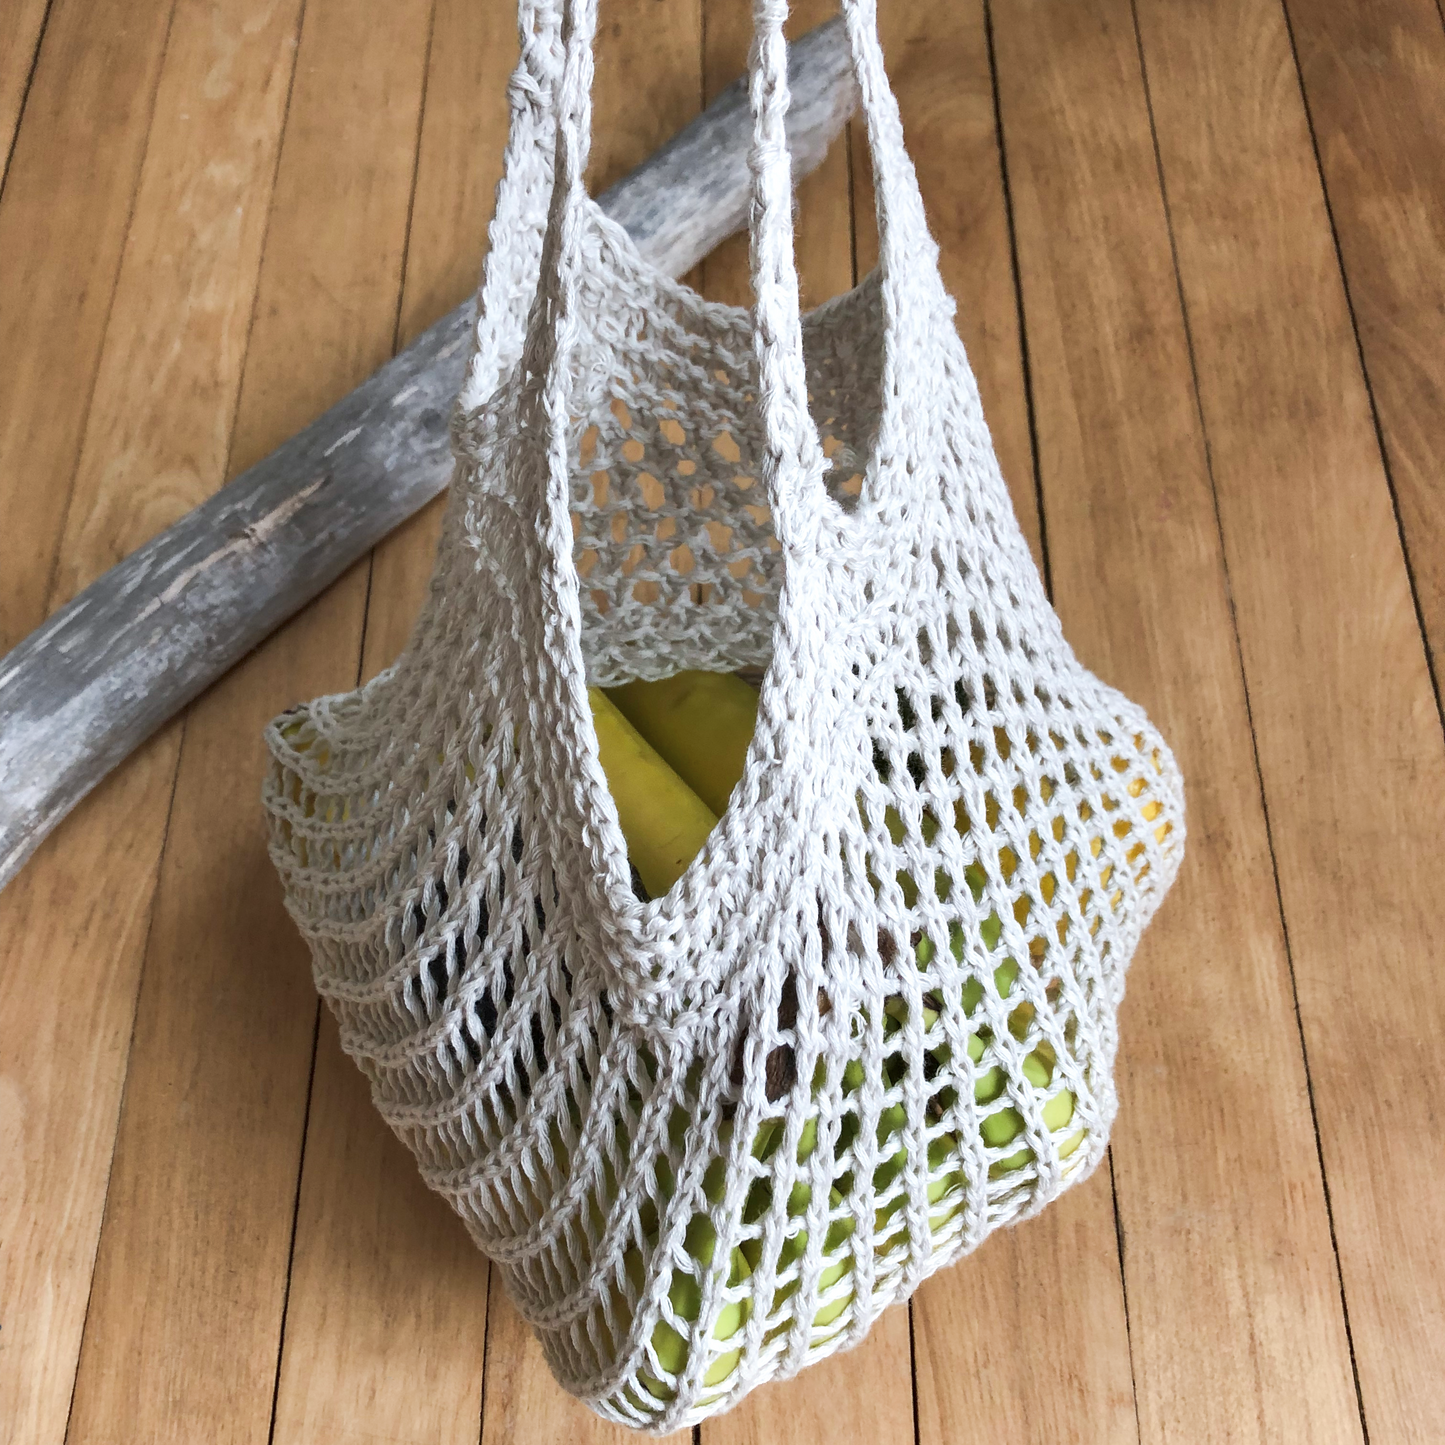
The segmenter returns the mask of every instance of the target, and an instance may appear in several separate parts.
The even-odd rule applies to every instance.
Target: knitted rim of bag
[[[792,245],[784,0],[754,0],[752,312],[709,303],[649,268],[585,193],[595,1],[522,0],[512,121],[471,367],[455,420],[456,473],[429,597],[402,657],[367,687],[292,710],[269,728],[271,852],[346,1048],[369,1078],[377,1107],[497,1266],[560,1382],[605,1417],[662,1434],[732,1405],[750,1388],[859,1341],[880,1312],[1001,1225],[1029,1217],[1101,1160],[1117,1104],[1111,1076],[1125,966],[1183,856],[1183,785],[1169,749],[1139,709],[1083,669],[1067,646],[1011,510],[943,284],[878,43],[874,0],[843,3],[877,181],[880,265],[854,290],[800,319]],[[704,850],[664,898],[640,902],[596,744],[586,686],[740,665],[767,668],[745,774]]]

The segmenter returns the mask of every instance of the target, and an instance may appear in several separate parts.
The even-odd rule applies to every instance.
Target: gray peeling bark
[[[468,302],[441,320],[314,423],[96,581],[0,660],[0,887],[4,886],[43,839],[80,799],[149,735],[448,484],[450,473],[448,418],[468,359],[475,308]],[[684,273],[747,220],[750,119],[745,83],[739,81],[658,153],[604,194],[600,203],[629,233],[650,263],[673,275]],[[793,47],[790,65],[793,105],[787,122],[798,176],[816,167],[852,110],[855,94],[844,31],[837,19],[809,33]]]

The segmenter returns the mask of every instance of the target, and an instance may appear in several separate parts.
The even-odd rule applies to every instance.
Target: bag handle
[[[820,443],[808,407],[794,238],[791,160],[784,124],[788,104],[787,47],[782,34],[789,8],[787,0],[755,0],[750,92],[754,116],[752,270],[762,406],[774,478],[773,519],[781,541],[789,512],[805,499],[815,507],[824,503]],[[874,168],[884,344],[879,432],[876,451],[894,486],[879,500],[886,513],[907,507],[919,482],[910,468],[899,470],[885,463],[906,448],[893,399],[926,395],[930,384],[918,375],[921,342],[934,316],[953,313],[937,267],[937,248],[929,235],[916,173],[904,145],[901,116],[886,73],[877,23],[877,0],[842,0],[842,10]],[[777,496],[777,482],[790,476],[807,483],[793,495]]]
[[[518,218],[536,215],[542,168],[536,161],[549,115],[554,118],[550,195],[520,363],[523,382],[505,466],[519,526],[510,542],[532,555],[544,632],[541,649],[522,649],[529,693],[546,701],[561,726],[536,737],[540,763],[563,775],[581,757],[591,790],[606,796],[607,785],[588,740],[590,720],[581,634],[580,581],[574,562],[570,504],[571,375],[573,354],[591,319],[584,312],[584,246],[594,216],[583,185],[591,138],[591,93],[597,0],[531,0],[540,64],[522,73],[514,93],[536,107],[529,115],[531,149],[517,151],[516,160],[532,166],[515,192]],[[784,123],[789,101],[784,0],[753,0],[755,25],[748,82],[753,124],[750,235],[760,402],[768,445],[760,478],[768,490],[775,533],[788,558],[783,590],[801,582],[820,557],[813,538],[832,503],[824,487],[822,445],[809,411],[793,241],[791,160]],[[927,310],[931,290],[943,294],[913,170],[903,148],[901,123],[883,65],[874,0],[843,0],[848,36],[875,162],[886,336],[878,466],[900,490],[918,485],[911,467],[889,466],[889,444],[907,459],[889,398],[909,394],[903,373],[932,319]],[[782,601],[778,626],[793,633],[794,650],[818,651],[824,623],[814,608],[793,609]],[[828,705],[805,707],[796,700],[783,709],[822,727]],[[559,9],[562,62],[552,79],[552,18]],[[604,848],[616,873],[626,855],[618,833]],[[579,814],[568,825],[586,845],[587,816]],[[496,240],[523,253],[519,238],[498,230]],[[909,507],[909,496],[883,499],[889,510]],[[780,736],[780,766],[796,744]],[[897,336],[911,336],[911,347],[893,344]],[[625,868],[611,882],[625,888]]]
[[[553,520],[566,522],[567,367],[582,320],[577,311],[587,202],[583,181],[591,143],[591,96],[597,0],[522,0],[532,38],[513,82],[514,96],[527,104],[509,142],[509,180],[515,166],[518,180],[503,228],[501,201],[493,231],[497,245],[515,253],[508,265],[489,265],[483,303],[517,297],[518,288],[507,285],[535,254],[536,296],[526,328],[524,363],[533,380],[523,404],[523,431],[549,437],[550,475],[541,485]],[[753,116],[751,242],[755,340],[767,453],[762,470],[779,540],[786,550],[807,549],[815,522],[830,503],[824,489],[822,448],[809,411],[792,222],[792,167],[785,126],[789,97],[784,26],[788,0],[753,0],[754,34],[749,63],[749,98]],[[938,314],[952,314],[937,268],[937,249],[929,236],[914,170],[904,147],[899,111],[886,75],[878,34],[876,0],[841,0],[875,171],[885,340],[877,454],[884,463],[907,448],[891,398],[927,395],[916,374],[922,339]],[[537,159],[551,126],[555,158],[545,179]],[[547,180],[551,191],[544,234],[537,242],[535,221]],[[887,467],[895,489],[917,487],[908,468]],[[900,494],[878,499],[888,511],[910,503]],[[479,396],[469,386],[467,400],[485,399],[480,368],[473,368]],[[505,330],[513,312],[492,328],[494,337]]]
[[[823,498],[821,442],[808,408],[793,224],[792,160],[784,124],[790,101],[784,28],[789,0],[754,0],[754,32],[749,61],[749,89],[754,128],[749,163],[754,185],[750,217],[750,265],[754,302],[754,340],[759,369],[759,397],[767,448],[762,470],[768,487],[774,528],[783,547],[807,534],[809,517],[797,515],[803,508],[811,514]]]
[[[843,10],[873,168],[883,329],[880,412],[875,451],[879,474],[891,474],[891,490],[876,500],[886,517],[905,511],[926,483],[922,468],[894,464],[896,460],[937,454],[935,439],[919,435],[919,424],[930,424],[939,381],[935,368],[936,349],[926,341],[941,323],[951,331],[955,306],[941,279],[938,248],[929,230],[916,171],[905,145],[900,110],[886,72],[877,20],[877,0],[843,0]],[[898,398],[909,397],[908,423],[904,424]]]
[[[502,169],[493,216],[488,229],[489,247],[480,284],[475,342],[458,403],[463,412],[473,410],[491,396],[521,352],[526,337],[528,314],[540,280],[542,246],[553,182],[556,135],[556,89],[563,69],[562,18],[558,0],[518,0],[519,59],[508,82],[509,122]]]

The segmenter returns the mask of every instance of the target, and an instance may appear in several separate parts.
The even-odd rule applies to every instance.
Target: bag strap
[[[794,240],[792,162],[784,123],[789,104],[787,49],[782,30],[790,9],[786,0],[754,0],[754,38],[750,61],[750,98],[754,121],[751,167],[755,186],[750,228],[755,343],[759,361],[762,408],[769,453],[766,465],[775,530],[784,546],[826,502],[821,445],[809,411]],[[873,162],[884,329],[884,348],[878,453],[883,459],[902,452],[905,442],[891,397],[925,395],[920,343],[932,316],[952,313],[937,266],[937,249],[929,235],[916,173],[905,148],[900,113],[886,73],[877,23],[876,0],[842,0],[842,9]],[[914,484],[912,471],[892,475],[894,495],[883,499],[887,509],[909,505],[900,487]],[[898,344],[907,335],[916,345]]]
[[[808,536],[810,516],[822,498],[822,445],[808,409],[793,225],[792,160],[784,124],[790,100],[784,27],[789,0],[754,0],[754,32],[749,61],[749,88],[754,130],[749,161],[753,184],[753,202],[750,212],[750,261],[754,303],[754,341],[759,367],[759,396],[768,451],[762,470],[768,487],[774,527],[783,546]]]
[[[916,171],[905,145],[900,110],[886,72],[877,23],[877,0],[842,0],[873,169],[884,340],[879,427],[874,450],[882,471],[891,473],[890,493],[878,500],[886,515],[906,509],[926,481],[922,468],[890,466],[890,461],[933,449],[937,442],[920,432],[920,425],[930,420],[939,392],[936,351],[927,341],[941,321],[950,327],[955,307],[940,274],[938,248],[929,231]],[[906,413],[896,399],[909,398]]]
[[[466,412],[488,400],[523,348],[529,311],[539,283],[542,245],[553,185],[556,120],[555,90],[563,68],[562,17],[558,0],[518,0],[519,59],[508,83],[509,127],[479,294],[475,342],[458,404]]]
[[[517,86],[539,116],[555,116],[549,204],[521,359],[523,380],[515,426],[508,430],[507,487],[520,524],[510,542],[530,554],[539,591],[540,648],[522,649],[528,693],[554,725],[534,735],[539,764],[565,777],[571,763],[582,758],[590,790],[606,796],[607,784],[588,740],[591,729],[581,637],[580,581],[572,555],[569,449],[572,357],[590,322],[584,307],[584,246],[594,217],[583,184],[590,143],[596,0],[531,0],[541,60]],[[749,83],[753,130],[750,164],[753,198],[749,221],[760,402],[768,448],[760,478],[767,488],[775,533],[789,559],[784,586],[800,584],[820,558],[813,537],[832,502],[824,488],[822,444],[809,412],[792,220],[792,166],[784,124],[788,105],[786,0],[755,0]],[[895,444],[906,462],[910,437],[890,434],[890,396],[908,395],[909,370],[920,365],[912,350],[890,338],[924,336],[933,319],[916,310],[934,289],[943,294],[913,171],[903,148],[901,122],[883,67],[874,0],[842,0],[874,158],[886,327],[880,443]],[[784,603],[778,619],[796,655],[823,647],[824,618],[815,607],[793,611]],[[526,88],[552,64],[550,16],[560,8],[562,65],[550,85]],[[808,713],[813,731],[826,723],[830,704],[792,700],[783,707],[789,718]],[[515,216],[535,216],[534,180],[518,187]],[[563,827],[579,846],[599,846],[585,835],[589,818],[581,812]],[[886,467],[890,485],[917,486],[911,465]],[[541,122],[529,133],[534,150],[515,154],[519,164],[533,163],[545,131]],[[804,742],[790,733],[778,739],[779,766]],[[619,833],[605,841],[615,872],[626,858]],[[900,495],[887,505],[908,507],[909,499]],[[625,869],[611,882],[625,890]],[[581,803],[571,794],[563,811]]]
[[[533,431],[524,399],[523,431],[549,438],[550,473],[537,496],[547,496],[554,526],[567,524],[568,369],[573,346],[583,324],[578,302],[588,204],[583,182],[591,142],[591,96],[597,0],[522,0],[534,27],[533,59],[519,67],[513,86],[527,98],[528,152],[515,135],[519,184],[508,227],[536,220],[540,166],[528,161],[543,141],[549,110],[555,138],[550,203],[540,254],[536,300],[528,324],[524,356],[538,431]],[[750,165],[753,195],[749,226],[760,400],[769,452],[763,469],[776,532],[784,548],[806,547],[816,519],[827,502],[820,440],[808,409],[798,282],[794,257],[792,167],[785,126],[789,100],[786,40],[787,0],[753,0],[754,33],[749,62],[749,91],[753,125]],[[921,340],[937,311],[950,309],[937,268],[937,250],[928,233],[915,172],[904,147],[900,114],[885,71],[877,27],[876,0],[841,0],[874,166],[885,327],[885,349],[879,443],[883,456],[901,450],[908,439],[897,431],[890,396],[927,394],[917,374]],[[560,9],[561,74],[555,73],[555,14]],[[497,244],[506,246],[498,205]]]

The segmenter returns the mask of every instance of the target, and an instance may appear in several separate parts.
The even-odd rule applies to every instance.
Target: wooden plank
[[[593,133],[587,177],[588,190],[595,195],[617,181],[702,109],[699,71],[702,46],[702,18],[699,0],[602,0],[594,46]]]
[[[1440,346],[1440,319],[1445,313],[1445,27],[1435,0],[1290,0],[1287,10],[1375,412],[1379,423],[1419,605],[1435,659],[1437,691],[1445,645],[1445,498],[1438,461],[1445,420],[1445,365]]]
[[[1360,1434],[1326,1209],[1225,573],[1130,6],[1122,0],[1032,0],[993,9],[1001,108],[1032,368],[1043,492],[1056,601],[1067,633],[1085,663],[1145,705],[1176,751],[1188,785],[1191,844],[1182,878],[1137,953],[1121,1021],[1120,1108],[1113,1149],[1137,1400],[1142,1439],[1356,1441]]]
[[[25,357],[26,365],[0,367],[0,655],[43,620],[78,450],[141,166],[170,15],[172,0],[102,0],[95,4],[57,0],[28,93],[24,130],[16,136],[0,210],[0,357]]]
[[[480,1420],[489,1269],[455,1214],[424,1185],[411,1155],[387,1128],[373,1107],[364,1077],[343,1053],[333,1017],[323,1009],[306,1135],[305,1159],[292,1262],[273,1438],[274,1442],[387,1442],[391,1445],[476,1445]]]
[[[0,1284],[4,1346],[0,1353],[0,1441],[7,1445],[53,1445],[63,1439],[101,1222],[153,893],[154,873],[180,726],[174,723],[96,790],[94,802],[37,853],[25,875],[0,897],[0,935],[5,939],[0,979]]]
[[[497,185],[500,179],[508,116],[505,89],[518,54],[515,6],[478,7],[467,0],[436,0],[429,56],[426,97],[418,148],[411,221],[407,241],[405,283],[398,320],[397,344],[406,345],[436,318],[471,299],[479,286]],[[399,609],[385,590],[373,596],[369,619],[392,615]],[[398,549],[387,543],[375,549],[377,558]],[[420,606],[417,594],[401,610]]]
[[[256,790],[263,767],[262,723],[296,697],[353,683],[356,649],[337,650],[336,638],[356,635],[364,599],[365,571],[358,568],[201,700],[189,714],[160,879],[71,1422],[71,1440],[265,1440],[269,1431],[317,1008],[301,943],[283,909],[267,856]],[[376,9],[360,0],[311,0],[306,10],[231,453],[234,468],[261,455],[375,368],[392,346],[426,52],[428,0]]]
[[[0,13],[0,187],[2,187],[18,125],[44,31],[49,7],[48,0],[13,0]]]
[[[879,11],[880,36],[932,233],[940,246],[940,269],[947,289],[958,303],[957,323],[968,350],[1001,467],[1019,521],[1037,565],[1043,564],[1034,460],[1022,366],[1022,343],[994,108],[994,93],[981,0],[967,0],[942,12],[914,0],[894,0]],[[860,278],[877,264],[878,247],[871,169],[863,123],[850,124],[855,197],[857,268]]]
[[[1440,1108],[1420,1081],[1431,1076],[1445,1025],[1445,1001],[1438,986],[1437,848],[1419,841],[1445,838],[1445,745],[1283,15],[1279,8],[1229,0],[1187,8],[1140,0],[1139,17],[1254,725],[1366,1425],[1373,1440],[1428,1439],[1445,1411],[1445,1268],[1441,1265]],[[1423,409],[1414,423],[1438,448],[1442,370],[1436,337]],[[1434,517],[1416,513],[1417,557],[1440,552],[1438,476],[1415,499],[1435,505]],[[1384,236],[1380,250],[1409,268],[1423,238],[1405,220],[1401,245]],[[1405,186],[1398,210],[1420,213],[1422,197]],[[1435,147],[1438,114],[1412,145]],[[1439,254],[1426,262],[1441,296]],[[1393,46],[1387,26],[1373,33],[1376,45]],[[1408,302],[1428,310],[1428,288]]]
[[[920,1445],[946,1445],[973,1439],[1110,1442],[1132,1445],[1139,1439],[1109,1171],[1104,1166],[1096,1178],[1068,1193],[1021,1227],[997,1232],[971,1257],[928,1280],[913,1300],[916,1386]]]
[[[915,1440],[909,1311],[905,1305],[885,1310],[856,1349],[838,1353],[807,1367],[794,1378],[761,1385],[732,1410],[700,1425],[702,1445],[808,1445],[819,1441],[866,1442],[870,1445],[912,1445]]]
[[[427,95],[418,151],[412,221],[408,234],[405,283],[398,323],[398,343],[406,344],[437,316],[468,300],[479,286],[507,126],[505,86],[518,51],[515,17],[506,6],[485,12],[469,0],[437,0],[428,69]],[[361,677],[370,679],[399,656],[420,609],[432,568],[446,498],[440,497],[374,550],[371,563],[371,584],[362,649]]]
[[[38,842],[111,767],[446,485],[452,467],[447,424],[470,347],[475,308],[467,302],[437,321],[363,383],[275,450],[111,567],[11,651],[0,677],[0,888],[17,872]],[[747,93],[740,81],[727,89],[707,111],[600,196],[600,206],[632,235],[641,254],[668,274],[685,270],[745,219],[749,193]],[[854,90],[838,20],[815,30],[796,48],[789,130],[803,173],[816,164],[847,118]],[[144,498],[164,489],[148,478],[134,489]]]
[[[224,472],[231,414],[243,360],[279,140],[291,78],[298,9],[295,0],[273,0],[242,19],[221,13],[203,23],[183,12],[171,27],[164,70],[83,439],[47,611],[65,600],[214,491]],[[190,425],[197,432],[164,468],[155,467],[152,450],[157,431]],[[168,293],[185,296],[184,308],[157,306],[154,299]]]
[[[80,308],[63,324],[76,327],[61,347],[47,330],[21,337],[24,365],[0,368],[0,389],[73,368],[74,390],[87,405],[90,436],[123,436],[161,476],[224,469],[226,436],[239,383],[239,348],[227,345],[231,327],[244,327],[255,277],[254,246],[248,261],[234,243],[238,209],[265,212],[282,118],[275,94],[289,76],[295,10],[284,5],[258,17],[253,5],[171,26],[164,66],[152,77],[166,34],[137,7],[127,27],[101,14],[98,52],[66,8],[58,5],[27,113],[29,124],[48,125],[53,171],[43,176],[64,231],[51,235],[31,204],[32,164],[23,137],[0,229],[30,215],[9,255],[31,255],[30,277],[38,298],[71,303],[71,293],[95,286],[101,306],[98,319]],[[0,899],[0,928],[7,939],[0,1090],[7,1100],[7,1157],[21,1161],[0,1183],[1,1297],[7,1300],[7,1347],[0,1352],[0,1399],[20,1401],[1,1413],[0,1438],[51,1442],[62,1438],[80,1346],[180,729],[164,731],[96,799],[94,806]],[[24,531],[3,533],[14,566],[0,572],[33,617],[52,601],[58,530],[36,509],[8,514]],[[8,503],[33,503],[69,493],[73,453],[64,462],[65,485],[39,486],[27,468],[59,465],[61,409],[48,397],[29,432],[11,433],[23,445],[5,456]],[[123,486],[125,457],[88,454],[80,489],[87,494],[102,476]],[[121,171],[151,133],[138,184],[135,170],[124,188],[105,169],[113,161]],[[115,85],[147,78],[140,111],[114,90],[107,65],[119,66]],[[87,423],[86,404],[63,418],[78,442]],[[151,384],[159,373],[188,404],[181,409]],[[14,315],[36,321],[29,297],[15,297]],[[54,275],[34,248],[50,242]],[[0,288],[17,278],[0,266]]]
[[[318,602],[306,619],[221,682],[187,721],[167,849],[161,868],[68,1435],[69,1441],[265,1441],[269,1427],[316,1015],[304,957],[276,896],[259,821],[246,816],[261,761],[259,747],[244,748],[237,738],[303,668],[343,686],[355,672],[310,630],[337,623],[361,603],[365,576],[355,572]],[[230,727],[207,726],[209,709],[227,714]]]
[[[168,34],[167,56],[89,410],[45,611],[50,613],[210,495],[223,477],[291,74],[299,0],[272,0],[268,7],[206,21],[185,12]],[[9,757],[0,767],[8,799],[26,796],[68,750],[52,713],[43,757]],[[131,696],[153,708],[166,690],[158,678],[180,676],[151,631],[131,640],[158,670],[131,680]],[[17,690],[32,639],[26,639],[6,664],[6,744],[23,731],[27,707]],[[88,731],[73,714],[86,712],[89,679],[67,670],[60,682],[76,736]],[[124,710],[113,696],[89,701],[111,724]],[[124,608],[96,600],[90,614],[108,625]],[[56,648],[71,664],[82,662],[73,634]],[[172,637],[185,631],[159,615],[149,625]],[[182,307],[156,306],[160,294],[184,297]],[[0,881],[16,861],[0,846]],[[170,442],[162,458],[155,453],[158,434]],[[202,628],[206,644],[218,643],[214,629]],[[67,810],[49,807],[50,820]]]
[[[363,1077],[341,1050],[334,1023],[324,1009],[311,1097],[273,1435],[273,1444],[377,1438],[420,1445],[476,1445],[481,1414],[489,1268],[453,1212],[423,1185],[414,1161],[373,1108]],[[506,84],[516,56],[516,19],[505,6],[480,7],[467,0],[439,0],[434,12],[398,337],[400,343],[464,300],[477,284],[507,125]],[[362,671],[368,677],[391,662],[405,641],[429,580],[443,503],[439,498],[379,546],[373,556]]]
[[[1106,1170],[1022,1227],[997,1233],[977,1255],[927,1281],[912,1303],[920,1444],[967,1439],[984,1422],[999,1439],[1072,1438],[1093,1441],[1135,1441],[1137,1428],[1111,1184]],[[976,373],[999,460],[1036,563],[1042,563],[1042,550],[1018,311],[983,6],[974,2],[950,7],[946,14],[921,0],[893,3],[880,16],[882,40],[947,286],[958,303],[958,323]],[[870,188],[858,194],[859,270],[876,264],[877,245]],[[854,125],[854,177],[870,176],[860,125]]]

